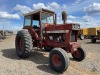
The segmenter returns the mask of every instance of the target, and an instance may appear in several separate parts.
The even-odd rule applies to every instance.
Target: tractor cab
[[[26,28],[33,28],[38,32],[40,32],[39,36],[41,34],[42,36],[42,29],[46,27],[44,26],[47,26],[49,24],[56,24],[56,16],[55,12],[45,9],[40,9],[26,14],[24,14],[24,28],[23,26],[24,30]]]

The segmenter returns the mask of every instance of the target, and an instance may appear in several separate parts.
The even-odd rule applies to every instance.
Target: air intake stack
[[[67,15],[66,11],[62,11],[62,16],[63,24],[65,24],[67,19]]]

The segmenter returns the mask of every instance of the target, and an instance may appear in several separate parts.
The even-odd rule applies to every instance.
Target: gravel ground
[[[36,50],[30,54],[32,55],[28,58],[26,59],[21,59],[17,57],[15,50],[15,45],[14,43],[15,39],[15,35],[11,35],[13,36],[6,37],[8,38],[2,41],[0,41],[0,75],[60,75],[59,73],[56,72],[51,69],[48,63],[48,57],[49,53],[44,51],[45,50],[38,50],[34,49]],[[95,44],[90,43],[90,39],[87,39],[83,40],[78,40],[78,41],[82,46],[82,48],[86,51],[87,57],[86,55],[86,59],[81,62],[74,61],[71,56],[69,53],[70,65],[67,71],[66,71],[62,74],[61,75],[96,75],[100,75],[100,41],[96,41],[98,42]]]

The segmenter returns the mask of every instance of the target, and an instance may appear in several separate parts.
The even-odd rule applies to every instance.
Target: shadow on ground
[[[100,44],[100,42],[92,43],[93,42],[88,42],[85,44]]]
[[[21,59],[16,56],[16,52],[15,49],[4,49],[6,50],[2,50],[3,55],[2,53],[2,55],[7,58],[18,60],[19,60]]]
[[[39,64],[39,66],[37,66],[37,68],[48,73],[54,74],[58,74],[58,73],[54,71],[50,68],[49,64],[48,60],[49,62],[48,58],[49,59],[47,55],[46,56],[44,55],[49,53],[47,52],[46,52],[43,50],[39,51],[41,50],[35,50],[33,53],[32,51],[30,57],[23,59],[26,60],[31,61],[37,64]],[[15,60],[20,60],[22,59],[17,56],[15,48],[12,49],[8,49],[2,50],[2,55],[7,58]]]
[[[72,57],[68,58],[72,61],[75,61],[78,62],[72,58]]]

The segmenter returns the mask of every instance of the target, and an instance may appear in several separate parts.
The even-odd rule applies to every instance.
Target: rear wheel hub
[[[23,50],[24,48],[24,43],[22,39],[23,38],[19,38],[19,41],[18,42],[20,50]]]

